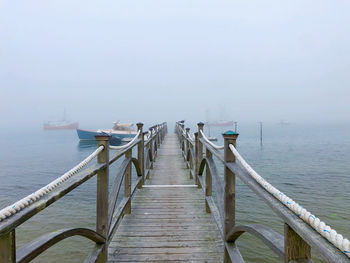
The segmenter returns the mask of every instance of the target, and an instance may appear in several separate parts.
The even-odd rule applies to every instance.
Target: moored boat
[[[134,137],[137,133],[134,129],[133,124],[129,123],[121,123],[115,122],[113,128],[111,129],[101,129],[94,131],[91,130],[77,129],[77,133],[80,140],[85,141],[93,141],[95,140],[95,136],[100,135],[106,134],[112,137],[113,142],[116,143],[120,143],[126,141],[130,140],[129,139]]]

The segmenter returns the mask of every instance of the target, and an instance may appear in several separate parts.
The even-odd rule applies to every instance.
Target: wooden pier
[[[186,262],[223,262],[223,244],[216,225],[210,214],[205,212],[205,200],[202,190],[195,185],[193,180],[189,179],[189,173],[185,166],[176,134],[167,135],[159,150],[152,174],[144,187],[137,192],[132,202],[131,214],[125,216],[112,239],[108,251],[108,262],[163,262],[167,261]]]
[[[244,161],[235,148],[238,135],[235,131],[224,132],[224,146],[212,144],[203,133],[203,123],[198,123],[198,129],[192,136],[189,128],[185,128],[184,121],[176,122],[174,133],[168,134],[168,127],[166,123],[155,125],[144,131],[142,122],[137,124],[138,132],[133,140],[122,146],[109,146],[109,135],[96,136],[98,146],[96,150],[78,165],[52,182],[12,205],[0,210],[0,263],[20,263],[29,262],[46,250],[62,240],[74,236],[82,236],[94,242],[95,246],[84,262],[208,262],[243,263],[244,261],[235,242],[244,233],[256,236],[285,263],[311,263],[311,249],[317,251],[327,262],[342,263],[350,263],[350,245],[348,240],[337,234],[335,239],[331,237],[332,230],[322,222],[315,227],[315,217],[303,209],[300,214],[295,212],[301,207],[264,180]],[[16,244],[16,233],[17,227],[82,184],[96,176],[96,229],[76,228],[63,229],[48,233],[17,249]],[[236,178],[240,179],[279,217],[284,221],[284,234],[282,235],[263,225],[236,225]],[[118,164],[118,172],[111,183],[110,166]],[[219,171],[216,163],[221,163],[224,171]],[[267,262],[262,254],[260,262]],[[97,162],[93,163],[95,157]]]

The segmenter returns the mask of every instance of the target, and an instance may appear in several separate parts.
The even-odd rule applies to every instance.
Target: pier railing
[[[131,200],[137,188],[141,188],[145,181],[149,177],[157,151],[167,132],[167,123],[151,126],[147,132],[143,132],[143,123],[137,123],[138,133],[130,142],[122,146],[109,146],[110,137],[106,135],[96,136],[99,148],[75,167],[54,181],[30,195],[0,211],[0,263],[29,262],[49,248],[60,241],[73,236],[81,236],[93,241],[96,245],[84,262],[107,262],[107,249],[112,236],[123,216],[131,213]],[[90,179],[97,174],[96,219],[96,230],[85,228],[71,228],[58,230],[44,235],[16,250],[16,228],[47,207]],[[113,183],[109,190],[109,167],[120,158],[124,158],[119,167]],[[124,197],[118,202],[121,188],[124,181]],[[132,181],[132,166],[135,167],[137,177]],[[87,166],[96,156],[98,163]],[[137,158],[132,156],[132,149],[137,149]]]
[[[189,176],[194,179],[199,188],[202,188],[205,196],[205,203],[206,211],[212,214],[220,232],[225,246],[224,262],[245,262],[234,242],[244,233],[248,233],[263,241],[274,253],[286,262],[311,262],[311,248],[315,250],[329,262],[340,263],[350,262],[350,245],[349,240],[345,238],[297,203],[274,187],[265,180],[249,166],[236,149],[237,132],[229,131],[223,134],[224,142],[223,146],[216,145],[207,138],[203,131],[204,123],[198,123],[198,129],[192,137],[189,128],[185,128],[184,121],[176,122],[175,128],[186,164],[189,169]],[[236,225],[236,176],[244,183],[261,199],[271,208],[274,213],[284,221],[284,235],[279,234],[267,226],[255,224],[245,225]],[[221,174],[225,180],[223,185],[221,181],[214,157],[223,164],[224,170]],[[214,190],[218,198],[213,198]]]

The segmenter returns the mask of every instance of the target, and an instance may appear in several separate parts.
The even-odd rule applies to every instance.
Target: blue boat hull
[[[85,130],[77,129],[77,133],[80,140],[87,141],[95,141],[95,136],[99,135],[103,135],[105,133],[99,132],[89,131]],[[112,137],[111,140],[116,143],[121,143],[123,138],[132,138],[136,135],[134,134],[112,134],[111,137]]]

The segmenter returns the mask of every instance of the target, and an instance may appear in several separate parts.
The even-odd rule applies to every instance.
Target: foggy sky
[[[224,118],[241,121],[266,121],[277,122],[281,120],[321,122],[336,121],[350,122],[350,1],[295,0],[291,1],[181,0],[130,0],[124,1],[54,0],[8,1],[0,0],[0,119],[3,126],[40,126],[44,120],[61,117],[64,108],[71,120],[79,120],[83,128],[95,123],[108,123],[115,120],[155,122],[180,120],[199,121],[205,118],[205,111],[209,110],[211,118],[220,118],[220,112],[226,112]]]

